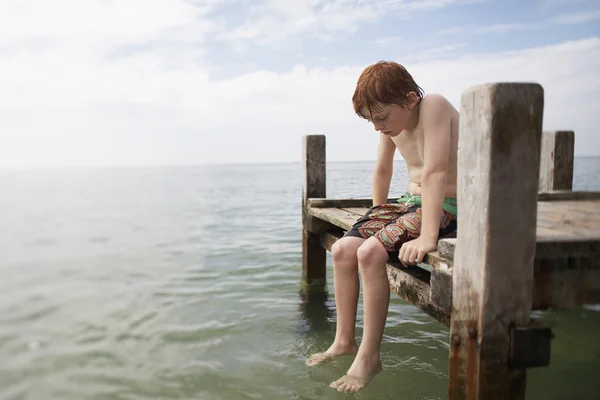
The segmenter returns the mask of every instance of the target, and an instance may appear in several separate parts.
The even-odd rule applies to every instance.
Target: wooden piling
[[[573,131],[549,131],[542,134],[541,151],[540,168],[539,191],[544,192],[562,190],[572,190],[574,157],[574,144],[575,136]]]
[[[536,221],[543,106],[543,88],[537,84],[515,83],[501,83],[476,86],[462,94],[461,108],[458,167],[458,234],[453,267],[453,293],[450,335],[449,380],[449,399],[523,399],[525,394],[525,369],[510,369],[511,338],[514,330],[528,326],[532,302],[533,264],[536,242]]]
[[[323,228],[323,222],[309,215],[308,210],[308,198],[326,198],[326,141],[324,135],[308,135],[303,137],[302,148],[303,181],[302,204],[302,274],[303,288],[313,290],[325,289],[326,267],[326,250],[320,245],[320,232]]]

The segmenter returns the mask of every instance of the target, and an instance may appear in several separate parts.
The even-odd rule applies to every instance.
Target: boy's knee
[[[331,251],[334,261],[334,262],[338,262],[348,260],[355,260],[358,247],[354,241],[346,240],[343,238],[333,244]]]
[[[363,243],[357,251],[357,255],[359,264],[359,268],[363,269],[378,265],[387,261],[389,257],[383,245],[373,238],[371,238]]]

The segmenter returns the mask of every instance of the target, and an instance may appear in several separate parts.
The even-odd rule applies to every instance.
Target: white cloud
[[[437,9],[454,4],[468,4],[485,2],[490,0],[309,0],[263,0],[252,3],[248,10],[248,18],[242,25],[222,33],[221,38],[236,48],[245,50],[244,43],[249,42],[261,45],[285,45],[286,41],[301,34],[326,40],[334,40],[342,35],[355,32],[361,23],[372,22],[385,15],[393,14],[397,17],[408,17],[412,13],[420,11]]]
[[[376,39],[372,42],[378,45],[387,46],[393,43],[396,43],[403,39],[401,36],[387,36]]]
[[[193,4],[180,0],[130,0],[126,2],[93,0],[56,0],[50,1],[28,0],[17,1],[13,0],[4,0],[0,5],[0,43],[31,40],[58,41],[67,40],[71,42],[76,38],[82,41],[111,45],[161,39],[166,35],[177,34],[177,28],[193,23],[196,18],[209,10],[208,4]],[[196,29],[203,26],[195,24]],[[179,39],[184,38],[180,34]]]
[[[571,13],[556,16],[545,20],[528,23],[505,23],[481,26],[470,25],[453,27],[441,30],[437,34],[442,35],[462,33],[475,34],[489,34],[504,33],[512,31],[535,30],[543,29],[557,25],[572,25],[584,23],[600,19],[600,10],[594,10],[596,11]]]
[[[143,50],[118,55],[119,36],[110,32],[113,28],[109,11],[99,16],[106,23],[86,28],[99,46],[87,48],[72,28],[47,25],[38,36],[53,39],[36,47],[31,44],[35,37],[26,29],[12,34],[19,39],[0,43],[0,167],[126,164],[188,164],[192,163],[290,161],[299,160],[301,136],[305,134],[328,134],[328,160],[357,160],[375,158],[376,137],[372,127],[354,115],[350,100],[358,77],[365,65],[339,67],[331,69],[310,68],[300,65],[286,72],[275,72],[265,69],[222,80],[215,79],[197,58],[201,51],[197,46],[177,47],[197,25],[210,26],[203,10],[186,8],[191,3],[155,0],[151,2],[112,2],[113,14],[126,15],[146,15],[138,9],[147,3],[166,9],[154,8],[139,32],[118,24],[132,46],[154,43]],[[600,38],[594,38],[516,52],[493,53],[452,58],[447,55],[451,47],[432,49],[433,53],[408,60],[407,67],[425,90],[443,93],[458,107],[461,92],[470,86],[489,81],[538,81],[546,88],[545,129],[576,129],[576,152],[600,155],[600,147],[592,140],[597,131],[600,90],[596,71],[600,69]],[[0,24],[18,16],[3,3]],[[48,17],[62,18],[67,2],[56,2],[65,6]],[[156,48],[156,40],[168,42],[167,46]],[[164,18],[150,17],[160,13]],[[68,25],[68,18],[59,22]]]
[[[583,23],[592,21],[600,19],[600,10],[596,10],[588,12],[572,13],[559,16],[553,18],[553,21],[559,24],[563,24],[563,25]]]
[[[576,3],[583,3],[593,1],[591,0],[538,0],[541,6],[546,8],[550,7],[554,7],[568,5],[572,5]]]

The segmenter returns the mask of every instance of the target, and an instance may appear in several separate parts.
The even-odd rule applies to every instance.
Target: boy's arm
[[[378,151],[376,164],[373,173],[373,206],[381,205],[386,203],[388,198],[390,185],[393,174],[393,162],[396,146],[392,140],[392,139],[381,133],[378,147]]]
[[[443,97],[430,94],[427,99],[428,104],[423,104],[421,108],[421,114],[424,138],[424,165],[421,179],[422,216],[420,237],[406,243],[400,248],[399,259],[405,265],[414,265],[422,261],[425,255],[437,248],[437,244],[442,208],[445,195],[451,138],[451,110],[449,105]]]
[[[442,208],[445,195],[451,140],[451,108],[443,97],[435,95],[430,95],[428,107],[424,110],[423,121],[424,145],[424,163],[422,175],[422,223],[420,237],[436,246],[438,237]]]

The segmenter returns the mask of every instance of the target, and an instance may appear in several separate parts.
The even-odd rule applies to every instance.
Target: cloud
[[[600,10],[593,10],[595,11],[586,12],[574,13],[557,16],[551,20],[557,23],[565,25],[583,23],[592,21],[600,19]]]
[[[583,3],[592,1],[590,0],[538,0],[541,6],[545,8],[561,6],[568,5],[572,5],[578,3]]]
[[[401,36],[387,36],[376,39],[372,42],[378,45],[387,46],[393,43],[396,43],[403,39]]]
[[[70,71],[72,60],[55,57],[53,69],[39,69],[36,84],[11,86],[15,80],[2,75],[0,90],[4,93],[0,105],[4,113],[0,152],[0,167],[124,164],[181,164],[239,162],[294,161],[300,159],[300,137],[305,134],[327,134],[329,161],[374,159],[376,149],[376,136],[371,126],[354,115],[350,100],[358,76],[364,66],[349,66],[330,69],[308,68],[301,65],[282,73],[262,70],[216,81],[198,65],[175,70],[164,70],[160,57],[140,55],[108,64],[89,64],[83,76],[58,75],[54,73],[62,68]],[[405,64],[425,91],[445,94],[455,106],[460,107],[460,94],[470,86],[491,81],[536,81],[544,85],[546,96],[544,118],[544,129],[574,129],[576,133],[576,150],[578,154],[599,154],[600,150],[593,139],[598,125],[597,111],[600,107],[600,85],[595,78],[600,65],[600,37],[519,51],[465,56],[452,59],[415,61]],[[13,60],[13,73],[37,63],[35,57]],[[47,56],[39,62],[47,66]]]
[[[254,2],[247,10],[247,18],[240,26],[234,27],[220,34],[220,38],[238,49],[245,49],[244,43],[251,43],[261,45],[281,45],[291,38],[301,35],[326,40],[334,40],[344,35],[356,32],[360,24],[372,22],[386,15],[393,15],[407,18],[414,12],[439,9],[451,5],[468,4],[485,2],[490,0],[412,0],[408,1],[388,0],[263,0]]]
[[[593,21],[600,18],[600,9],[595,11],[564,14],[540,21],[529,23],[508,23],[479,26],[474,25],[458,26],[445,29],[438,32],[438,35],[444,35],[461,33],[474,34],[491,34],[504,33],[513,31],[534,30],[538,30],[558,25],[573,25]]]
[[[305,134],[328,134],[328,160],[351,160],[374,159],[376,152],[376,136],[371,126],[354,115],[350,100],[358,77],[365,65],[350,65],[331,68],[310,68],[300,64],[286,71],[274,72],[267,67],[227,78],[218,79],[210,72],[217,68],[204,52],[204,43],[226,28],[226,22],[213,12],[220,4],[239,5],[231,0],[212,1],[156,0],[117,2],[55,0],[51,5],[30,1],[4,1],[0,3],[0,150],[0,168],[36,167],[70,165],[137,165],[296,161],[300,155],[300,137]],[[592,139],[597,130],[600,89],[596,76],[600,66],[600,37],[514,52],[491,53],[456,57],[451,52],[457,45],[437,47],[408,59],[401,59],[425,90],[443,93],[458,107],[461,93],[469,86],[489,81],[530,80],[542,83],[546,90],[545,129],[576,129],[576,151],[580,154],[600,154],[600,148]],[[291,17],[305,11],[292,9],[290,3],[278,2]],[[387,7],[406,7],[413,2],[380,2]],[[314,7],[325,3],[312,0],[306,10],[309,21]],[[432,1],[418,7],[442,7],[449,2]],[[375,1],[351,2],[356,6],[375,6]]]

